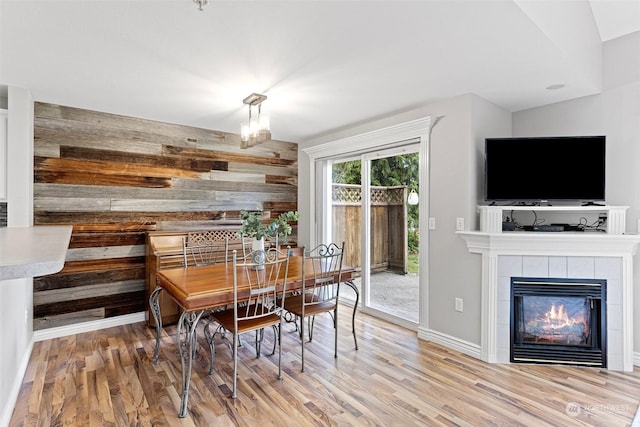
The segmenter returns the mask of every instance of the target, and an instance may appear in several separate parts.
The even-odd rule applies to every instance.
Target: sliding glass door
[[[418,209],[415,203],[419,189],[419,144],[415,143],[389,149],[364,153],[356,157],[327,162],[331,172],[331,202],[324,204],[331,210],[324,215],[330,218],[332,241],[347,241],[344,263],[356,268],[359,276],[356,281],[360,288],[362,309],[376,315],[410,327],[416,327],[419,319],[418,238]],[[345,299],[353,298],[355,294],[345,293]]]

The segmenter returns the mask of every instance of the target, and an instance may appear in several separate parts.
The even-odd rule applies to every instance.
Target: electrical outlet
[[[436,227],[435,218],[429,218],[428,221],[428,226],[429,230],[435,230]]]
[[[463,312],[463,299],[461,298],[455,298],[455,310],[459,312]]]
[[[464,231],[464,218],[459,218],[456,218],[456,231]]]

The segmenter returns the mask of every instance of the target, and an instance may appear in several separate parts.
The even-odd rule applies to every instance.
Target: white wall
[[[604,67],[603,74],[603,92],[600,94],[519,112],[513,114],[513,131],[516,136],[569,135],[607,135],[607,151],[606,198],[607,204],[628,206],[626,228],[627,232],[638,232],[637,225],[640,213],[640,32],[639,32],[605,42],[603,48]],[[634,294],[634,353],[640,353],[640,291]],[[634,283],[640,283],[640,257],[636,256],[634,267]]]
[[[471,159],[475,159],[475,166],[474,173],[471,174],[471,188],[475,190],[476,200],[475,198],[476,205],[485,204],[484,195],[484,160],[485,138],[490,137],[509,137],[512,135],[511,120],[511,113],[475,95],[472,99],[472,114],[471,123],[472,141],[475,141],[475,146],[471,147],[473,151]],[[479,230],[479,217],[474,206],[472,214],[476,220],[473,224],[466,228],[470,230]]]
[[[455,234],[456,217],[465,217],[465,223],[470,225],[473,221],[469,214],[474,211],[476,198],[475,185],[471,185],[475,176],[476,163],[473,155],[475,142],[472,138],[472,107],[475,96],[468,95],[437,104],[439,113],[446,116],[433,131],[430,150],[429,216],[436,219],[436,229],[429,232],[429,292],[428,296],[429,318],[427,336],[430,331],[477,345],[480,341],[479,313],[480,307],[480,274],[479,257],[469,254],[464,241]],[[455,312],[455,298],[462,298],[464,303],[464,312]]]
[[[508,136],[511,132],[511,114],[474,94],[439,104],[447,116],[433,132],[431,148],[430,216],[436,218],[436,228],[429,236],[430,257],[429,262],[429,338],[449,340],[447,344],[456,346],[455,341],[476,345],[480,344],[481,291],[481,257],[469,253],[465,243],[455,233],[455,222],[457,217],[464,217],[466,230],[478,229],[477,205],[483,201],[483,166],[484,138],[491,136]],[[454,310],[455,298],[463,298],[464,312],[458,312]],[[458,349],[465,351],[464,347]]]
[[[0,426],[8,425],[31,352],[33,341],[32,321],[33,317],[33,279],[17,279],[6,281],[0,281]],[[29,226],[33,224],[33,102],[28,90],[9,86],[8,101],[8,182],[8,227]]]
[[[474,95],[464,95],[338,132],[301,144],[299,152],[299,204],[301,215],[298,232],[300,240],[305,243],[311,239],[311,224],[306,220],[313,217],[309,211],[309,170],[303,167],[309,160],[301,149],[428,116],[445,116],[433,129],[430,145],[429,216],[436,219],[436,229],[431,231],[422,230],[421,236],[428,239],[429,249],[429,277],[428,284],[421,283],[421,289],[428,287],[428,293],[422,293],[424,306],[429,308],[420,325],[419,335],[435,339],[439,336],[447,340],[457,341],[480,345],[480,257],[469,253],[463,240],[455,234],[456,217],[464,217],[467,229],[473,228],[477,222],[476,206],[482,195],[478,181],[482,181],[482,147],[485,136],[510,134],[510,113],[503,110]],[[464,313],[454,311],[454,301],[456,297],[464,299]]]

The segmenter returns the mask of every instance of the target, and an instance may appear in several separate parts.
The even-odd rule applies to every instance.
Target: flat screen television
[[[556,201],[582,203],[605,202],[605,136],[571,136],[569,137],[533,137],[487,138],[485,142],[485,160],[484,179],[485,201],[490,202],[548,202]]]

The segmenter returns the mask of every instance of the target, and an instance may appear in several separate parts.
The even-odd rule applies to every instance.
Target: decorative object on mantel
[[[246,237],[254,239],[254,241],[262,241],[262,249],[264,249],[264,237],[272,237],[276,239],[276,246],[278,245],[278,241],[282,242],[291,234],[292,228],[289,222],[299,220],[299,215],[297,211],[291,211],[280,214],[277,218],[273,219],[267,224],[262,219],[262,212],[249,212],[242,210],[240,213],[240,218],[243,222],[239,232],[240,237]]]
[[[268,99],[266,95],[256,93],[252,93],[243,100],[243,103],[249,106],[249,121],[241,123],[241,148],[248,148],[271,140],[270,123],[269,115],[261,111],[262,102]],[[257,107],[257,116],[252,116],[252,107]]]
[[[202,11],[204,10],[203,7],[208,5],[209,4],[209,0],[193,0],[194,3],[197,4],[199,10]]]

